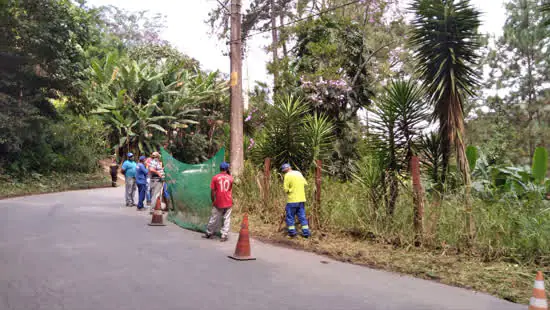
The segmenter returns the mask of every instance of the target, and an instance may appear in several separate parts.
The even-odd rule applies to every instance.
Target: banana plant
[[[165,115],[158,115],[160,111],[156,103],[152,101],[144,105],[138,105],[125,95],[125,91],[120,91],[116,99],[109,103],[103,105],[95,111],[103,120],[105,124],[116,132],[116,139],[117,141],[116,148],[126,146],[127,150],[137,150],[141,153],[154,150],[155,148],[154,138],[157,136],[152,132],[159,132],[166,135],[167,131],[161,124],[162,121],[175,119],[174,117]]]
[[[475,191],[479,194],[485,195],[497,190],[501,193],[506,194],[511,194],[519,198],[538,197],[540,198],[550,190],[550,180],[546,177],[547,169],[548,155],[546,149],[542,147],[538,147],[534,153],[532,166],[519,166],[493,167],[489,165],[482,152],[479,152],[472,174],[474,181],[472,185]]]

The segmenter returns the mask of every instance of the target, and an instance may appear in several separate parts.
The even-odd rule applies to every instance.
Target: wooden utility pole
[[[231,65],[230,69],[231,73],[231,94],[230,98],[231,102],[230,131],[230,162],[232,172],[237,178],[242,171],[244,162],[243,137],[243,114],[242,79],[242,57],[241,18],[241,0],[231,0],[231,32],[230,57]]]
[[[423,191],[420,176],[420,171],[419,158],[416,156],[411,156],[410,161],[410,166],[412,178],[413,191],[413,195],[414,211],[413,219],[415,234],[415,246],[421,246],[423,239],[423,228],[424,206]]]
[[[271,171],[271,159],[269,158],[265,158],[264,163],[264,208],[268,208],[269,201],[270,195],[270,191]]]
[[[313,227],[317,229],[321,228],[320,216],[321,208],[321,192],[322,188],[321,186],[322,178],[321,180],[322,174],[321,176],[322,160],[315,160],[316,169],[315,170],[315,200],[314,200],[312,216]]]

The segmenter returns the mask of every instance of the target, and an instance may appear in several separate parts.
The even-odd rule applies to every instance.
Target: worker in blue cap
[[[146,197],[147,186],[147,182],[148,170],[145,165],[146,156],[139,156],[139,162],[136,169],[136,182],[138,190],[138,201],[137,210],[142,211],[148,209],[144,205],[144,201]]]
[[[134,159],[134,154],[130,152],[127,155],[127,160],[122,164],[121,170],[125,177],[125,192],[126,206],[131,207],[136,206],[134,199],[136,188],[136,171],[137,165]]]
[[[298,171],[293,171],[289,163],[286,163],[281,166],[281,170],[284,174],[284,190],[287,195],[286,216],[286,221],[288,232],[288,236],[292,238],[297,235],[295,224],[295,218],[297,215],[301,225],[302,236],[306,238],[310,237],[310,232],[305,210],[306,195],[305,194],[305,186],[307,182],[302,174]]]
[[[209,220],[204,238],[210,239],[217,230],[220,225],[220,221],[223,219],[223,226],[221,229],[221,242],[227,241],[230,228],[230,220],[233,203],[232,193],[233,179],[229,170],[230,165],[224,161],[220,165],[220,173],[213,177],[211,183],[211,199],[213,204],[211,216]]]

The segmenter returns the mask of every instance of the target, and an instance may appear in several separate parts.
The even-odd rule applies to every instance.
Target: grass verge
[[[93,174],[75,173],[63,173],[65,174],[54,173],[47,175],[34,174],[16,179],[11,177],[5,176],[0,177],[0,199],[10,198],[29,195],[49,193],[73,190],[78,190],[107,187],[112,185],[110,180],[101,170]]]
[[[296,238],[291,240],[287,238],[284,232],[276,232],[278,227],[272,224],[266,223],[254,215],[250,215],[250,232],[253,237],[259,240],[274,244],[317,253],[341,261],[408,275],[485,293],[516,303],[527,304],[531,295],[533,282],[537,268],[533,265],[521,265],[504,262],[485,262],[480,258],[442,251],[436,252],[427,249],[410,247],[406,248],[398,247],[388,244],[386,245],[365,240],[361,240],[342,234],[327,233],[315,234],[309,239]],[[233,225],[234,231],[239,231],[241,214],[235,214]],[[547,288],[550,283],[546,281]]]

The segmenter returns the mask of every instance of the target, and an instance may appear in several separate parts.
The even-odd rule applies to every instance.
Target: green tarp
[[[219,166],[224,160],[225,150],[222,148],[216,155],[207,161],[200,164],[186,164],[178,161],[171,156],[165,149],[161,149],[162,160],[164,164],[166,177],[165,179],[174,211],[173,209],[170,213],[167,219],[184,228],[204,232],[211,212],[210,183],[213,176],[219,173]]]

